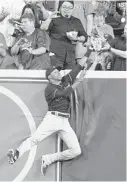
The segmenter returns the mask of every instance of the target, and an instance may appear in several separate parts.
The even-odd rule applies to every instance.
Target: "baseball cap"
[[[46,74],[46,79],[49,80],[48,77],[52,72],[53,71],[57,68],[55,67],[49,67],[48,69],[47,67]]]

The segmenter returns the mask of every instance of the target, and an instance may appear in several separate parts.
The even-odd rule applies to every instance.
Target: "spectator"
[[[75,7],[73,13],[74,16],[79,18],[81,21],[87,33],[88,37],[88,42],[89,42],[91,34],[93,27],[93,23],[94,11],[99,8],[103,8],[103,10],[107,12],[109,8],[110,4],[110,2],[108,1],[102,1],[90,0],[82,1],[78,0],[77,2],[76,0],[74,1],[75,3]],[[86,47],[85,47],[81,44],[83,43],[77,42],[76,49],[76,59],[79,59],[83,57],[85,52],[86,52]]]
[[[44,8],[43,3],[45,2],[41,3],[43,2],[37,2],[39,1],[35,2],[33,0],[31,4],[26,4],[23,9],[22,11],[22,15],[25,13],[30,13],[34,15],[35,17],[35,28],[41,28],[41,26],[44,22],[47,18],[48,20],[49,15],[48,11]],[[44,35],[45,33],[46,44],[49,50],[50,43],[50,39],[46,31],[43,31]]]
[[[41,22],[39,21],[44,20],[48,18],[48,15],[43,16],[44,13],[41,11],[40,7],[35,4],[26,4],[23,9],[22,11],[22,15],[26,13],[30,13],[34,15],[35,17],[35,28],[40,28]],[[42,6],[43,8],[43,5]]]
[[[51,57],[51,64],[56,66],[60,66],[63,69],[70,69],[75,66],[76,62],[74,61],[75,59],[75,45],[77,41],[84,42],[87,40],[87,35],[80,20],[72,16],[72,14],[74,7],[74,2],[72,1],[65,1],[67,2],[60,1],[59,8],[60,13],[60,17],[55,18],[51,20],[51,22],[49,26],[49,34],[51,38],[51,42],[50,51],[55,55]],[[77,36],[73,34],[74,35],[67,34],[67,32],[71,32],[72,30],[72,33],[77,33]]]
[[[6,43],[4,35],[1,33],[0,34],[0,69],[16,69],[16,66],[14,60],[11,56],[9,56]]]
[[[79,1],[81,0],[77,1],[75,0],[74,3],[75,6],[74,7],[73,14],[71,14],[75,17],[78,17],[81,21],[89,37],[91,34],[93,22],[93,13],[96,8],[97,8],[98,4],[97,2],[92,0],[88,1],[89,0],[85,1]]]
[[[18,68],[21,69],[46,69],[49,65],[49,57],[46,52],[47,52],[47,50],[45,38],[44,36],[45,36],[42,30],[35,28],[35,19],[33,15],[31,14],[23,14],[21,18],[21,27],[23,31],[23,33],[17,37],[16,43],[15,44],[11,49],[11,54],[14,55],[18,55],[19,57],[19,63]]]
[[[6,43],[5,39],[2,33],[0,33],[0,66],[3,64],[4,58],[6,55],[7,46]]]
[[[36,15],[37,22],[39,22],[40,20],[42,21],[46,21],[51,15],[52,17],[52,13],[53,15],[55,10],[56,12],[57,4],[56,0],[52,1],[48,0],[49,1],[45,0],[41,1],[37,0],[24,0],[27,6],[28,5],[32,5],[35,7],[31,9],[34,9],[32,10],[34,15]],[[23,12],[24,14],[24,9]],[[36,28],[38,28],[37,26]],[[25,7],[24,8],[25,10]]]
[[[30,12],[30,8],[32,10],[31,14],[32,12],[35,16],[36,26],[36,28],[40,28],[40,24],[41,22],[39,21],[44,21],[48,19],[50,14],[50,11],[53,10],[53,6],[54,2],[53,4],[52,1],[45,1],[31,0],[33,1],[29,1],[25,2],[27,3],[25,7],[23,9],[22,13],[23,15],[25,11]]]
[[[106,13],[106,17],[109,10],[112,3],[110,0],[102,1],[104,0],[100,1],[97,1],[98,3],[97,9],[103,9]]]
[[[113,64],[113,68],[111,68],[115,71],[126,71],[126,65],[127,53],[126,49],[127,33],[127,25],[126,23],[124,30],[124,34],[120,37],[115,38],[112,42],[109,43],[111,44],[106,44],[104,48],[100,49],[103,50],[110,50],[113,54],[114,52],[115,58]]]
[[[24,6],[22,10],[21,15],[20,17],[22,17],[22,15],[26,13],[30,14],[29,13],[34,15],[35,19],[35,28],[40,28],[42,19],[43,21],[47,19],[49,15],[47,11],[44,7],[42,3],[42,2],[37,3],[36,1],[36,3],[32,3],[32,1],[25,1],[26,5]],[[14,37],[15,35],[15,38],[19,32],[17,31],[17,34],[13,35]],[[18,19],[16,20],[20,22],[20,19],[21,18]],[[12,24],[15,20],[14,18],[12,21]],[[15,28],[17,29],[17,27]]]
[[[103,34],[107,34],[112,36],[113,39],[114,37],[114,35],[113,28],[109,25],[105,23],[105,18],[107,15],[106,11],[102,8],[99,8],[95,10],[94,13],[94,23],[93,28],[94,30],[96,25],[96,29],[98,26],[98,28],[102,33]]]
[[[14,29],[13,25],[9,22],[9,19],[16,18],[14,19],[18,19],[20,17],[22,9],[23,8],[25,4],[23,0],[17,0],[19,1],[11,0],[3,0],[5,1],[1,1],[0,6],[2,6],[3,11],[0,14],[0,18],[1,16],[0,21],[1,21],[0,26],[0,32],[3,33],[4,36],[6,41],[7,46],[10,47],[13,45],[13,37],[11,36],[13,33]],[[2,18],[3,16],[3,20]]]
[[[23,1],[27,4],[37,4],[35,5],[40,4],[42,6],[43,4],[43,6],[46,10],[46,11],[51,12],[55,11],[56,9],[57,4],[57,0],[52,0],[54,1],[50,0],[46,1],[48,0],[41,0],[43,1],[37,0],[25,0]],[[45,16],[47,13],[48,12],[46,12]]]
[[[46,9],[47,11],[48,9],[49,14],[52,12],[56,11],[58,6],[57,3],[58,5],[58,0],[52,0],[54,1],[50,0],[47,1],[48,0],[46,0],[44,2],[43,0],[43,5]]]
[[[74,10],[72,15],[75,17],[78,17],[81,21],[83,26],[87,33],[88,37],[88,42],[89,40],[89,38],[91,34],[93,23],[93,12],[96,8],[97,7],[97,3],[96,2],[92,0],[88,1],[82,1],[78,0],[80,1],[75,0],[74,3],[75,7],[74,5]],[[83,57],[85,52],[86,52],[86,46],[85,48],[81,42],[77,42],[76,47],[76,59],[79,59]]]
[[[101,8],[96,9],[94,13],[94,17],[93,21],[94,23],[92,32],[90,41],[93,51],[89,58],[93,60],[96,58],[94,57],[98,57],[98,60],[100,57],[100,63],[102,71],[107,69],[107,65],[109,65],[109,61],[111,62],[113,58],[112,54],[108,53],[110,52],[105,52],[100,54],[100,49],[106,44],[107,40],[115,38],[114,37],[113,28],[109,25],[105,24],[105,21],[106,11],[104,11],[104,9],[100,7]]]
[[[126,18],[125,20],[126,14],[126,4],[127,2],[121,2],[120,5],[121,3],[124,7],[122,10],[119,5],[119,2],[112,2],[110,7],[108,11],[108,16],[106,18],[106,23],[112,26],[113,27],[115,36],[121,36],[123,32],[125,24],[126,24]]]
[[[48,11],[44,8],[43,3],[41,2],[26,0],[20,0],[20,3],[19,0],[18,0],[19,6],[21,6],[19,11],[19,7],[17,7],[17,5],[15,9],[15,4],[14,0],[11,5],[12,8],[10,14],[6,20],[6,35],[7,43],[8,47],[12,47],[14,42],[15,42],[15,37],[20,33],[19,28],[15,22],[15,21],[20,22],[20,17],[26,12],[33,14],[35,17],[35,28],[40,28],[41,24],[41,22],[46,20],[49,16],[49,15]],[[48,37],[47,33],[46,36]]]

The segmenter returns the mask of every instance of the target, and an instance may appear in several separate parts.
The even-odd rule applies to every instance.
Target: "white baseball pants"
[[[77,137],[74,131],[71,127],[69,123],[68,118],[65,118],[60,116],[52,115],[50,111],[48,111],[42,122],[39,126],[34,134],[29,138],[24,141],[17,150],[19,151],[19,157],[21,157],[25,152],[29,150],[35,145],[36,145],[47,137],[53,134],[53,133],[57,133],[66,144],[68,147],[68,149],[62,152],[58,152],[53,154],[45,155],[47,162],[48,160],[48,165],[56,161],[68,160],[73,158],[81,154],[81,151]]]

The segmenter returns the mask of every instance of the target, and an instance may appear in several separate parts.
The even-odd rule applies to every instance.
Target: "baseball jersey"
[[[77,65],[70,73],[63,77],[60,84],[58,85],[57,85],[50,83],[47,86],[45,90],[45,97],[48,104],[48,110],[51,111],[56,111],[64,113],[70,113],[70,96],[73,91],[72,87],[71,86],[76,78],[76,77],[81,70],[83,68],[79,65]]]

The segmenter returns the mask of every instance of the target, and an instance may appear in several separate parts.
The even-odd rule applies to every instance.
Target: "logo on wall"
[[[28,122],[29,127],[30,129],[31,135],[35,132],[36,128],[35,122],[33,117],[30,111],[26,105],[21,99],[21,98],[14,93],[10,90],[2,86],[0,86],[0,93],[6,96],[12,100],[22,111]],[[13,181],[22,181],[26,176],[31,168],[35,158],[37,147],[38,146],[34,146],[30,151],[28,158],[22,170],[21,171]]]

